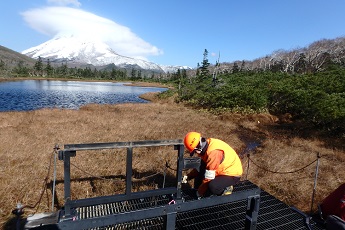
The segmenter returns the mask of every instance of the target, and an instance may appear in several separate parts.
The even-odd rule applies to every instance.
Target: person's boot
[[[232,194],[233,188],[233,186],[229,186],[225,188],[222,194],[223,195],[228,195]]]

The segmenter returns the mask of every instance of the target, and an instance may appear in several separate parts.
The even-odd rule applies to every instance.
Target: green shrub
[[[322,72],[312,75],[292,75],[267,72],[261,72],[257,73],[249,72],[240,72],[233,74],[227,74],[219,75],[216,83],[212,82],[212,77],[202,78],[194,77],[191,83],[185,83],[179,90],[179,95],[178,100],[187,102],[196,107],[212,110],[243,111],[257,112],[268,111],[275,115],[290,113],[293,118],[321,127],[329,129],[345,130],[345,72],[344,68],[340,67],[328,71]]]

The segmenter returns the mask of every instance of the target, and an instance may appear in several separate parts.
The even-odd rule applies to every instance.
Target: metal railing
[[[162,195],[168,193],[176,193],[179,199],[181,195],[180,185],[162,190],[155,190],[147,192],[147,194],[137,193],[132,193],[131,190],[132,167],[133,153],[133,148],[163,146],[173,146],[178,152],[178,159],[183,159],[184,148],[182,140],[163,140],[159,141],[147,141],[125,142],[100,143],[80,144],[68,144],[64,145],[64,150],[60,150],[58,153],[59,160],[64,160],[64,199],[65,205],[64,209],[65,217],[71,216],[71,208],[88,205],[93,205],[121,200],[125,200],[139,198],[143,197],[144,195],[151,196]],[[93,198],[77,200],[71,200],[71,191],[70,158],[75,157],[77,151],[110,149],[115,149],[118,148],[127,148],[126,167],[126,189],[124,195],[110,196],[105,196],[101,198]],[[181,181],[182,175],[183,160],[177,160],[178,164],[176,174],[177,181]]]
[[[193,160],[183,158],[184,152],[184,146],[182,140],[161,140],[157,141],[114,142],[110,143],[74,144],[64,145],[64,149],[58,151],[58,159],[64,161],[64,207],[60,214],[58,225],[60,229],[90,229],[107,226],[114,226],[118,224],[155,218],[161,219],[163,228],[168,229],[176,229],[177,214],[231,202],[242,200],[247,200],[245,216],[243,222],[244,229],[254,229],[256,228],[260,199],[260,190],[258,187],[234,193],[228,196],[217,196],[205,198],[201,200],[193,199],[186,201],[182,194],[181,187],[182,173],[183,169],[197,166]],[[71,183],[70,158],[75,157],[78,151],[110,149],[127,148],[126,161],[126,186],[124,194],[113,195],[74,200],[71,199]],[[172,146],[177,150],[176,181],[176,186],[145,191],[136,192],[132,192],[132,173],[133,149],[141,147],[154,147],[156,146]],[[80,218],[80,210],[87,210],[90,206],[94,209],[105,208],[111,209],[111,211],[107,210],[94,216],[85,218]],[[139,208],[132,208],[143,204],[143,200],[150,197],[155,199],[153,204]],[[127,210],[119,211],[115,210],[118,205],[125,203],[131,207]]]

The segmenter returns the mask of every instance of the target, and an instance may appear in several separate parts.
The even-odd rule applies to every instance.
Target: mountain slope
[[[32,66],[35,64],[36,60],[27,56],[10,49],[7,48],[0,45],[0,59],[6,66],[11,67],[11,68],[16,66],[20,63],[24,66],[29,65],[27,66]]]
[[[135,67],[156,72],[166,72],[166,70],[176,70],[184,67],[166,67],[147,61],[124,56],[118,54],[105,43],[83,37],[79,37],[72,35],[68,36],[64,36],[56,37],[42,44],[23,51],[22,53],[28,56],[36,59],[40,57],[47,60],[48,59],[52,62],[66,62],[70,65],[83,65],[87,64],[95,66],[105,66],[110,64],[114,64],[118,67],[122,68]]]

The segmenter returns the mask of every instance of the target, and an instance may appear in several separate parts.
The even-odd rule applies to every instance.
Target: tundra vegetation
[[[312,44],[307,48],[289,51],[278,51],[270,56],[251,61],[209,64],[208,51],[204,50],[202,62],[192,71],[180,70],[175,73],[146,75],[137,70],[99,70],[68,68],[66,62],[57,67],[41,59],[30,65],[21,60],[18,65],[10,66],[8,61],[0,60],[0,76],[5,80],[34,78],[127,81],[134,81],[169,86],[171,90],[158,94],[145,94],[144,98],[153,101],[147,104],[87,105],[77,110],[46,109],[24,112],[0,112],[0,163],[0,222],[8,230],[15,220],[11,212],[19,202],[27,206],[25,216],[37,212],[51,211],[52,193],[52,166],[53,147],[58,144],[63,148],[62,144],[172,139],[181,139],[189,130],[197,130],[207,137],[215,137],[225,140],[241,155],[244,171],[243,180],[248,179],[279,199],[306,212],[315,211],[317,204],[344,181],[345,175],[343,168],[345,160],[344,148],[345,128],[345,66],[344,37],[332,40],[323,40]],[[124,192],[125,154],[120,150],[79,153],[72,161],[72,199],[115,194]],[[166,163],[173,167],[177,157],[169,148],[143,148],[135,151],[133,182],[133,191],[151,189],[174,184],[174,170],[166,167]],[[63,163],[58,160],[56,194],[54,210],[63,207]],[[315,192],[315,173],[317,159],[320,163]],[[254,143],[255,149],[248,149]],[[312,192],[316,195],[312,202]]]

